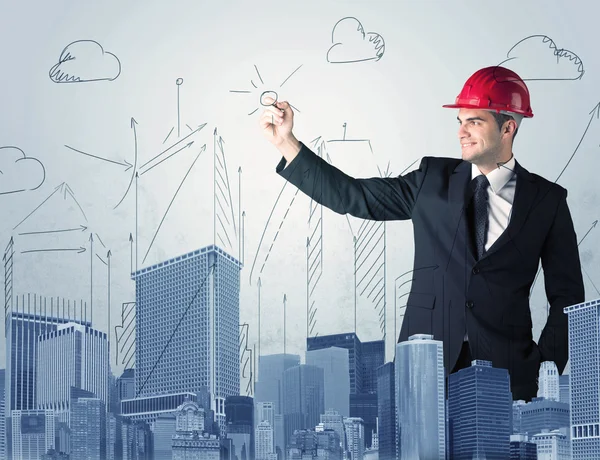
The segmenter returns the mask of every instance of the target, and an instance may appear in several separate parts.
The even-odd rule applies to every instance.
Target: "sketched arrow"
[[[206,144],[204,144],[189,168],[173,196],[163,216],[147,250],[142,262],[146,262],[145,261],[147,257],[159,231],[168,213],[180,190],[191,171],[195,164],[198,159],[205,150],[206,148]],[[136,266],[137,264],[137,253],[136,255]],[[136,241],[137,239],[137,233],[136,235]],[[136,215],[137,217],[137,210]],[[137,190],[137,184],[136,187]]]
[[[241,261],[242,265],[244,264],[245,260],[245,223],[245,217],[246,215],[245,210],[242,212],[241,233],[241,239],[242,243],[241,256],[242,260]]]
[[[138,152],[137,133],[136,127],[138,123],[135,118],[131,117],[130,122],[131,129],[133,130],[134,144],[134,162],[132,174],[127,188],[121,200],[117,203],[113,209],[116,209],[123,201],[127,195],[129,191],[132,184],[134,178],[137,173]]]
[[[93,311],[92,306],[93,308],[93,241],[94,241],[93,237],[93,233],[90,233],[89,241],[90,243],[90,311],[91,316],[90,321],[92,320]]]
[[[194,141],[192,141],[187,144],[174,152],[160,161],[151,166],[145,170],[141,172],[141,176],[152,169],[165,161],[183,150],[190,147],[194,144]],[[144,167],[140,168],[141,169]]]
[[[84,231],[89,227],[82,225],[78,226],[80,227],[66,229],[56,230],[39,231],[33,232],[27,232],[19,233],[19,235],[30,235],[35,234],[56,233],[64,232],[77,231]]]
[[[260,358],[260,343],[261,335],[260,331],[261,323],[261,295],[260,297],[262,284],[261,281],[261,277],[259,277],[258,280],[258,355]]]
[[[559,180],[561,176],[564,172],[575,155],[583,141],[590,126],[594,118],[594,114],[596,117],[596,119],[600,118],[600,101],[589,113],[591,116],[589,120],[585,130],[574,151],[569,159],[567,163],[555,181],[555,184]]]
[[[240,232],[238,240],[238,258],[241,262],[242,257],[241,246],[242,242],[241,221],[241,184],[242,170],[241,165],[238,169],[238,224],[240,227]]]
[[[140,174],[136,173],[135,180],[135,230],[136,234],[135,241],[135,265],[136,273],[138,270],[138,240],[139,242],[138,234],[138,185],[139,175]]]
[[[79,248],[55,248],[37,249],[31,250],[21,251],[22,254],[26,253],[39,252],[54,252],[73,251],[77,251],[78,253],[82,253],[86,251],[85,247],[80,246]]]
[[[110,289],[111,285],[111,265],[110,261],[111,259],[111,254],[110,248],[107,253],[108,270],[107,293],[107,303],[108,325],[107,331],[108,335],[108,342],[110,346],[111,321],[110,323],[111,303]]]
[[[126,167],[125,171],[129,170],[133,165],[127,161],[125,160],[122,162],[115,161],[110,159],[91,154],[74,148],[68,145],[65,145],[67,148],[78,153],[91,157],[107,162],[123,166],[127,166]]]
[[[133,273],[133,237],[131,231],[130,233],[129,239],[130,245],[130,263],[131,261],[130,269],[130,273]]]
[[[32,211],[21,221],[14,227],[13,226],[13,230],[15,229],[25,221],[33,214],[42,206],[55,194],[60,190],[62,190],[62,189],[66,182],[62,182],[62,183],[58,185],[50,195],[39,205]]]
[[[140,166],[140,169],[143,168],[156,159],[170,150],[174,147],[181,143],[194,134],[202,129],[206,126],[206,123],[205,123],[201,125],[196,129],[189,134],[174,144],[173,144],[166,149],[162,151],[158,154],[156,155],[148,161]]]

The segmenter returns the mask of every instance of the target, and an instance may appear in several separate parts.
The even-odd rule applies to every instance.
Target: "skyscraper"
[[[62,325],[58,325],[56,330],[41,335],[37,337],[36,404],[38,409],[51,409],[55,411],[58,421],[65,423],[70,427],[69,419],[72,391],[72,387],[91,392],[97,398],[104,402],[108,409],[108,400],[109,355],[107,334],[89,327],[70,322]]]
[[[325,409],[332,409],[338,411],[342,416],[347,417],[350,415],[349,396],[350,398],[350,381],[348,363],[348,350],[337,347],[331,347],[322,349],[306,351],[306,364],[313,365],[322,368],[324,372],[324,405]]]
[[[395,460],[396,456],[396,431],[395,390],[394,379],[395,375],[393,361],[385,364],[377,369],[378,379],[378,389],[377,393],[378,401],[378,438],[379,442],[378,453],[379,460]]]
[[[490,361],[474,360],[470,367],[458,371],[449,375],[448,390],[448,410],[450,445],[449,453],[452,458],[481,458],[502,460],[508,458],[510,454],[510,437],[512,429],[513,406],[509,375],[507,369],[493,368]]]
[[[555,401],[560,401],[559,378],[559,373],[555,363],[551,361],[541,362],[539,373],[538,384],[538,392],[536,396]]]
[[[132,274],[136,284],[136,365],[135,374],[136,396],[146,396],[189,391],[199,393],[208,389],[211,397],[211,409],[215,411],[215,418],[221,428],[225,429],[224,401],[227,396],[240,394],[239,346],[238,342],[239,324],[239,262],[218,247],[211,245],[140,270]]]
[[[396,345],[395,377],[396,406],[398,425],[398,460],[411,460],[417,458],[444,460],[446,447],[445,426],[445,378],[443,358],[443,343],[433,339],[433,335],[423,334],[414,334],[407,340]]]
[[[580,460],[595,458],[600,458],[600,331],[598,326],[600,322],[600,299],[590,301],[566,307],[564,311],[568,316],[569,341],[570,383],[570,413],[572,460]]]
[[[355,333],[343,333],[333,335],[310,337],[307,338],[307,351],[317,350],[332,347],[344,348],[348,350],[350,385],[350,393],[361,393],[363,386],[363,372],[362,349],[361,343],[358,337]]]
[[[286,443],[288,445],[294,430],[307,429],[314,429],[320,420],[320,416],[324,411],[324,384],[323,369],[310,365],[304,364],[290,368],[285,371],[283,380],[284,418],[284,422],[286,437]]]

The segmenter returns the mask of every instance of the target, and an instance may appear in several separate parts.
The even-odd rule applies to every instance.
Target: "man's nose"
[[[469,135],[468,129],[467,131],[464,126],[465,125],[460,125],[459,124],[458,133],[459,138],[468,137]]]

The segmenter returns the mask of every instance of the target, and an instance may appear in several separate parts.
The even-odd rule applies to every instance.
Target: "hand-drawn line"
[[[582,143],[596,114],[596,119],[600,118],[600,101],[589,113],[591,116],[581,138],[580,138],[574,151],[567,162],[565,166],[554,182],[557,183],[560,178],[567,168],[577,152]],[[529,292],[529,298],[531,298],[535,284],[542,269],[540,265],[537,272]],[[539,202],[540,204],[543,200],[543,197]],[[536,205],[531,209],[535,209]]]
[[[258,356],[260,357],[261,331],[260,333],[261,323],[261,288],[262,284],[260,276],[257,283],[258,287]]]
[[[103,242],[97,232],[95,234],[98,239],[104,248],[106,248],[105,244]]]
[[[562,48],[558,48],[553,40],[545,35],[531,35],[517,42],[507,53],[507,58],[499,64],[500,66],[508,62],[523,57],[518,55],[510,56],[514,54],[526,53],[529,45],[530,55],[525,56],[524,60],[535,63],[532,67],[538,72],[541,68],[544,73],[547,71],[550,75],[558,70],[559,65],[566,60],[574,66],[569,68],[569,73],[574,72],[577,76],[570,78],[551,78],[547,77],[539,78],[522,78],[523,81],[562,80],[580,80],[585,73],[581,59],[573,52]],[[557,62],[551,63],[550,59],[546,59],[545,62],[538,61],[538,57],[542,59],[547,57],[550,49]],[[528,72],[518,72],[521,77]],[[562,67],[566,72],[565,64]],[[533,49],[534,46],[540,49]],[[548,67],[545,66],[547,61]]]
[[[146,259],[154,242],[159,231],[178,193],[193,167],[200,156],[206,149],[206,144],[204,144],[183,178],[168,206],[153,237],[149,246],[142,262],[143,263]]]
[[[373,32],[365,33],[363,26],[357,18],[353,17],[346,17],[339,20],[333,27],[331,40],[333,44],[329,49],[327,53],[327,61],[330,63],[352,63],[372,60],[376,61],[380,60],[385,51],[385,46],[383,38],[377,33]]]
[[[107,258],[107,305],[108,323],[107,330],[109,349],[110,354],[110,346],[111,324],[111,297],[110,293],[111,283],[111,266],[110,262],[112,253],[109,248],[106,256]],[[110,363],[110,356],[109,361]]]
[[[86,251],[85,247],[80,246],[79,248],[54,248],[36,249],[21,251],[21,254],[36,252],[60,252],[77,251],[78,253],[82,253]]]
[[[582,266],[581,267],[582,269],[588,278],[590,282],[600,297],[600,291],[596,285],[595,284],[593,280],[590,276],[586,269]]]
[[[65,184],[65,200],[67,192],[75,202],[83,216],[87,223],[87,217],[84,212],[81,206],[77,200],[74,195],[74,193],[71,189],[68,184]]]
[[[241,267],[243,267],[245,263],[245,218],[246,214],[244,209],[244,211],[242,211],[241,230],[241,240],[242,244],[241,248],[241,252],[240,256],[241,258],[240,263],[241,261]]]
[[[4,273],[5,273],[4,280],[4,287],[5,297],[4,301],[5,321],[6,321],[9,310],[11,310],[13,305],[13,280],[14,258],[14,239],[11,235],[11,237],[3,255]]]
[[[247,396],[252,396],[251,386],[253,379],[253,372],[252,349],[248,348],[249,323],[245,323],[240,325],[239,338],[238,337],[239,345],[240,363],[244,362],[243,363],[242,370],[242,379],[249,378],[248,384],[246,388]],[[246,369],[250,362],[250,374],[248,378],[246,375]]]
[[[263,240],[268,229],[272,217],[277,207],[279,201],[288,183],[286,180],[283,185],[281,190],[272,208],[261,236],[249,276],[249,283],[252,284],[252,275],[259,255]],[[279,234],[279,232],[292,205],[300,189],[296,189],[284,215],[280,222],[280,224],[276,233],[273,238],[267,254],[260,269],[260,274],[262,274],[274,244]]]
[[[594,118],[594,115],[596,115],[596,119],[600,118],[600,101],[589,113],[591,116],[589,120],[585,130],[569,160],[555,181],[556,184],[572,160],[581,145]]]
[[[138,152],[137,131],[135,126],[139,123],[131,116],[130,125],[133,132],[134,142],[134,163],[131,177],[127,188],[123,196],[119,202],[114,206],[113,210],[117,208],[123,201],[127,195],[130,189],[133,182],[134,178],[138,172],[137,170]]]
[[[190,147],[194,144],[193,140],[173,153],[167,156],[160,161],[151,166],[143,171],[140,172],[140,176],[151,170],[155,167],[162,163],[173,156],[185,149]]]
[[[115,164],[122,166],[126,166],[125,172],[134,166],[131,164],[126,160],[122,162],[120,162],[95,155],[76,149],[70,146],[65,144],[65,147],[69,149],[78,153],[110,163]]]
[[[107,261],[104,261],[101,256],[97,253],[95,254],[98,259],[106,266],[108,265]]]
[[[93,253],[94,255],[93,248],[93,233],[90,233],[89,241],[90,243],[90,311],[91,317],[93,314]]]
[[[258,111],[261,105],[266,106],[274,105],[278,100],[278,96],[276,91],[272,90],[263,90],[259,97],[259,105],[255,109],[248,113],[248,115],[252,115]],[[301,68],[303,64],[300,64],[289,76],[288,75],[278,87],[281,87]],[[231,93],[246,94],[252,94],[256,92],[252,90],[230,90]],[[264,85],[264,82],[257,67],[255,63],[254,67],[262,85]],[[274,103],[268,103],[264,102],[264,97],[268,96],[274,99]],[[254,83],[252,79],[250,81],[254,89],[260,89]],[[295,111],[301,112],[298,109],[290,104],[290,105]]]
[[[162,144],[164,144],[169,138],[174,129],[174,128],[173,126],[163,141]]]
[[[281,87],[290,79],[288,78],[290,78],[301,68],[303,64],[302,64],[296,68],[289,76],[285,78],[283,82],[278,86]]]
[[[20,236],[27,235],[41,234],[54,233],[58,233],[75,231],[79,231],[84,232],[89,227],[82,225],[78,226],[80,227],[66,229],[54,230],[37,231],[31,232],[25,232],[19,233]]]
[[[314,292],[320,280],[323,273],[323,256],[324,252],[323,245],[323,206],[311,199],[309,205],[309,211],[306,261],[307,263],[306,297],[307,307],[307,328],[306,335],[307,339],[314,335],[317,322],[316,315],[318,308],[316,305],[317,300]],[[323,140],[319,145],[314,144],[317,156],[323,158],[323,154],[326,149],[326,144]]]
[[[98,81],[104,80],[113,81],[121,74],[121,64],[117,56],[112,53],[105,51],[100,44],[92,40],[79,40],[71,43],[66,46],[61,53],[58,63],[51,67],[49,71],[49,76],[52,81],[56,83],[74,83]]]
[[[180,87],[183,82],[183,78],[179,78],[176,80],[177,92],[177,121],[178,133],[178,137],[180,137]]]
[[[122,303],[121,312],[121,324],[114,327],[114,329],[116,340],[116,365],[125,364],[127,361],[128,365],[135,354],[133,347],[135,343],[135,335],[132,339],[132,335],[135,331],[136,307],[136,302],[127,302]],[[121,362],[119,364],[119,356],[122,356]],[[124,368],[128,368],[127,364]]]
[[[204,287],[205,284],[209,276],[213,273],[216,263],[213,262],[210,266],[208,272],[201,285],[197,290],[183,313],[169,338],[166,343],[161,353],[140,388],[137,392],[135,398],[138,398],[141,392],[152,375],[158,364],[162,358],[166,350],[170,344],[174,336],[190,308],[193,304],[196,298]]]
[[[133,273],[133,237],[131,231],[129,236],[130,248],[130,273]]]
[[[231,195],[231,190],[228,176],[225,153],[223,146],[224,142],[221,136],[217,132],[217,128],[215,128],[213,134],[213,144],[214,154],[213,158],[214,166],[214,228],[214,238],[216,243],[217,237],[221,242],[224,249],[233,251],[233,243],[229,236],[228,227],[233,227],[234,237],[238,238],[237,228],[234,215],[233,203]],[[224,205],[227,207],[231,214],[231,224],[229,221]],[[227,243],[224,240],[220,232],[224,233]],[[221,214],[226,223],[222,221]],[[222,203],[219,197],[222,197]],[[219,225],[217,230],[217,221]]]
[[[242,231],[241,204],[241,193],[242,185],[241,187],[242,170],[241,165],[238,169],[238,222],[240,226],[240,231],[238,239],[238,259],[240,262],[240,270],[242,262],[243,264],[242,257],[242,240],[243,236]]]
[[[21,149],[15,146],[4,146],[0,148],[0,173],[4,176],[0,184],[0,195],[1,195],[37,190],[45,181],[45,167],[41,161],[32,157],[27,157]]]
[[[135,240],[135,267],[136,273],[138,270],[138,264],[139,260],[138,255],[138,240],[139,242],[138,235],[138,187],[139,175],[140,174],[136,173],[135,180],[135,235],[136,233]]]
[[[195,130],[175,143],[171,145],[156,155],[145,163],[140,166],[140,170],[141,169],[145,167],[150,163],[166,153],[167,152],[174,147],[183,142],[191,136],[202,129],[206,126],[206,123],[202,123],[204,124],[198,126]]]
[[[66,200],[67,192],[71,197],[72,199],[78,207],[87,223],[87,218],[81,207],[75,197],[73,192],[68,185],[64,182],[60,183],[50,195],[39,205],[32,211],[13,228],[14,231],[17,228],[23,223],[45,204],[52,196],[58,192],[64,192],[64,199]]]

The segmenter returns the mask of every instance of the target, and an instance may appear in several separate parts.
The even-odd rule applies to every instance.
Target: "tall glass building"
[[[600,299],[565,307],[564,312],[568,315],[570,378],[570,415],[572,455],[572,460],[600,458]]]
[[[211,398],[211,408],[221,429],[225,429],[225,412],[224,403],[226,396],[240,395],[239,336],[239,295],[240,287],[239,262],[214,244],[197,250],[142,269],[132,274],[136,284],[136,368],[135,377],[136,397],[185,392],[200,393],[208,388]]]
[[[423,334],[414,334],[406,341],[396,344],[395,368],[396,372],[395,381],[396,405],[398,425],[397,460],[410,460],[419,458],[444,460],[446,447],[445,426],[445,376],[443,358],[443,342],[433,339],[433,335]]]
[[[504,460],[510,457],[510,436],[512,432],[513,403],[510,388],[510,379],[507,369],[492,367],[491,361],[473,360],[471,366],[449,375],[448,392],[449,444],[449,453],[451,458],[480,458]]]

